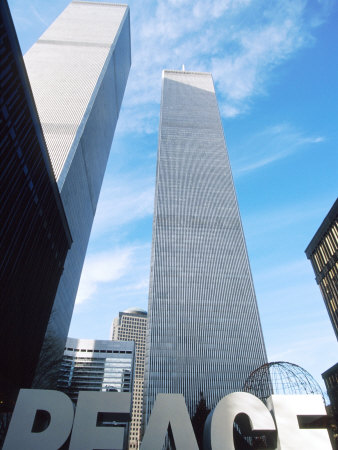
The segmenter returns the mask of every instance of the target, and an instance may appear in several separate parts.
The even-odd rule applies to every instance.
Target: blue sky
[[[303,252],[337,196],[338,36],[338,4],[332,0],[170,0],[164,1],[131,1],[132,66],[91,236],[70,331],[71,337],[108,339],[111,322],[118,312],[131,306],[147,308],[153,205],[162,68],[180,69],[184,63],[186,70],[212,72],[224,128],[244,229],[269,361],[286,360],[300,365],[306,369],[322,384],[320,374],[337,361],[337,343],[310,263]],[[27,50],[65,7],[68,0],[8,0],[23,52]]]

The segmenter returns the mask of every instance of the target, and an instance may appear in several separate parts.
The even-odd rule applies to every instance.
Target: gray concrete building
[[[102,182],[131,63],[130,42],[130,23],[128,6],[107,3],[74,1],[70,4],[27,53],[24,59],[52,165],[73,239],[73,245],[66,259],[64,270],[57,292],[46,335],[46,345],[56,344],[52,354],[61,357],[68,332],[82,268]],[[48,358],[46,346],[39,360]]]
[[[139,308],[131,308],[119,313],[119,316],[114,319],[112,328],[111,339],[116,340],[133,341],[135,344],[135,371],[133,387],[133,395],[132,418],[130,426],[129,439],[129,449],[139,449],[141,434],[141,428],[143,405],[144,375],[145,351],[146,330],[147,322],[147,312]]]
[[[164,70],[162,77],[162,93],[152,246],[145,373],[145,419],[147,423],[157,393],[183,393],[190,415],[194,414],[202,391],[208,408],[213,408],[222,397],[230,392],[242,390],[245,380],[252,371],[267,361],[260,321],[238,206],[217,102],[211,74],[193,72]]]

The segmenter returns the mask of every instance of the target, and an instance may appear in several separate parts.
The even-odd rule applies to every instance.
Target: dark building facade
[[[6,1],[1,1],[0,6],[0,152],[0,338],[1,345],[0,395],[16,392],[18,388],[31,386],[40,351],[67,253],[72,241],[66,218],[52,169],[27,76],[15,30]]]
[[[327,370],[321,375],[325,383],[327,393],[329,397],[333,415],[336,421],[337,426],[338,424],[338,363]]]
[[[338,198],[325,218],[305,251],[307,258],[311,261],[315,274],[316,281],[319,286],[337,338],[338,340]]]

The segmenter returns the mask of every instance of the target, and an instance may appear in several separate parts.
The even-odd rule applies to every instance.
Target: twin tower
[[[246,248],[225,141],[211,74],[195,72],[164,70],[162,76],[162,96],[151,260],[145,377],[145,413],[148,418],[157,393],[182,393],[192,415],[202,392],[210,409],[226,394],[241,390],[248,374],[267,360]],[[104,174],[131,62],[129,8],[122,5],[74,1],[63,12],[25,56],[25,62],[54,173],[65,211],[73,241],[65,263],[47,330],[46,341],[52,341],[57,355],[62,353],[67,336],[81,272]]]

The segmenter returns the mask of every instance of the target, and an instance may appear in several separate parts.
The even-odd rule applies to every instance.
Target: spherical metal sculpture
[[[268,397],[273,394],[282,394],[286,395],[297,394],[318,394],[322,396],[324,401],[325,401],[323,394],[320,387],[313,377],[304,369],[297,365],[287,362],[278,361],[265,364],[261,366],[250,374],[245,383],[243,390],[256,396],[265,402]]]

